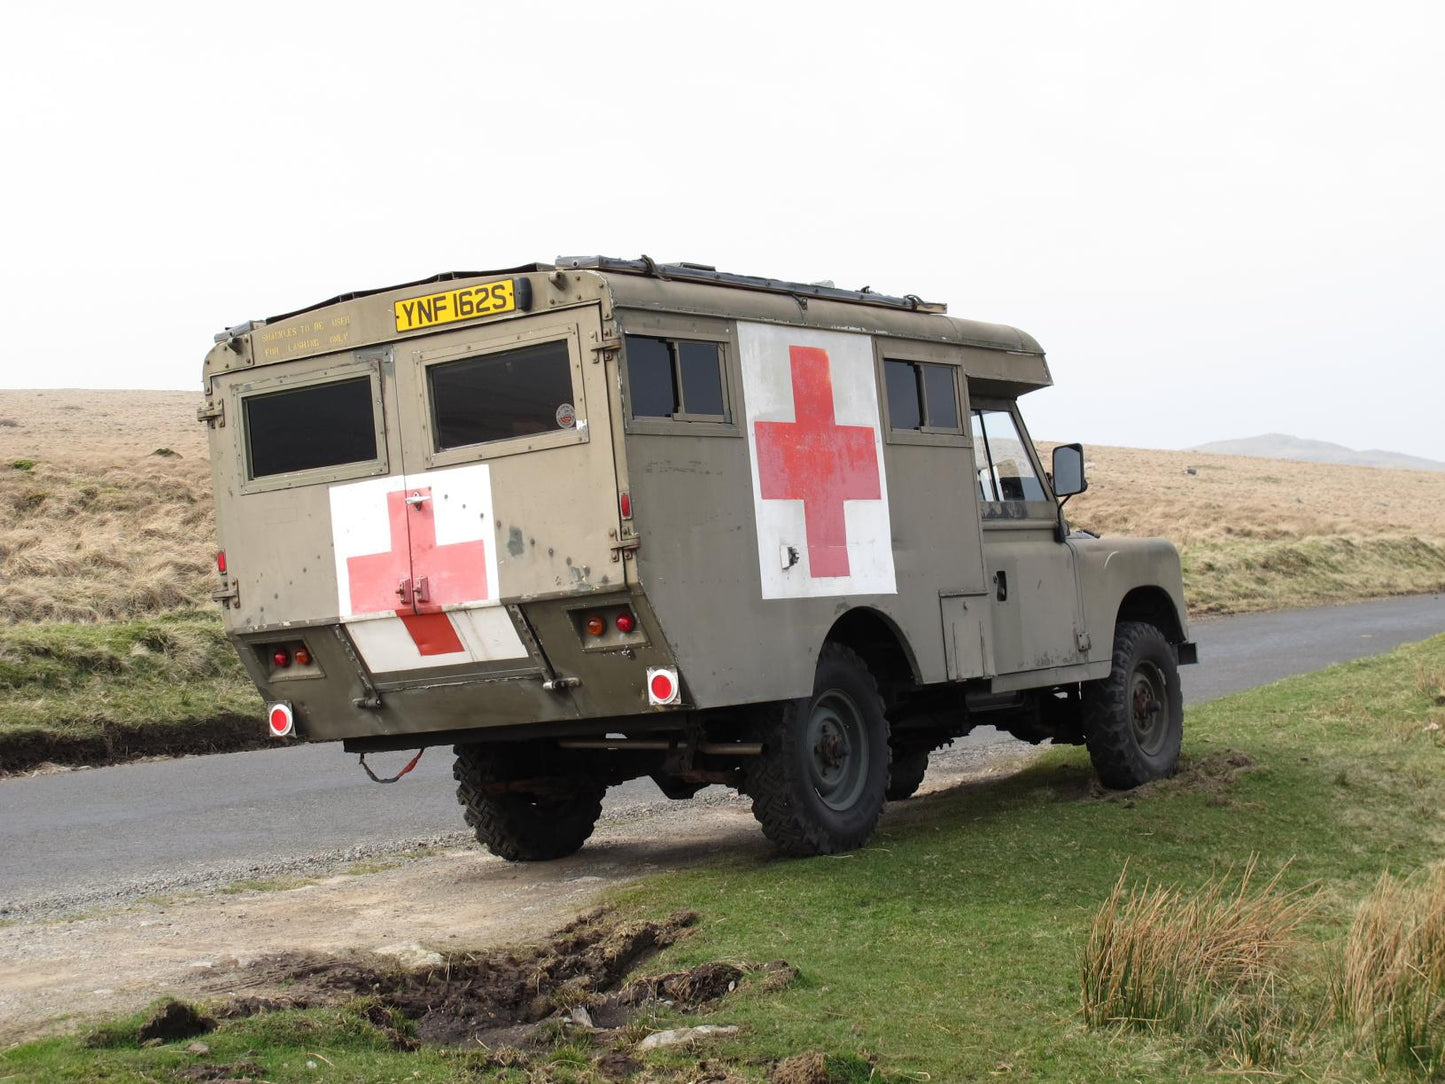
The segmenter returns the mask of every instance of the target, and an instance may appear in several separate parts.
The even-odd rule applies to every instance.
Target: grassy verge
[[[178,612],[146,619],[88,624],[36,624],[0,626],[0,771],[25,770],[43,762],[96,764],[155,754],[205,752],[253,746],[263,738],[261,700],[244,673],[214,613]]]
[[[1312,606],[1376,597],[1445,591],[1445,543],[1411,536],[1364,538],[1334,536],[1322,538],[1209,540],[1185,545],[1181,553],[1187,603],[1194,614],[1222,614]]]
[[[654,919],[685,907],[701,915],[695,934],[679,941],[648,969],[685,968],[707,961],[785,960],[802,974],[781,992],[746,986],[697,1016],[656,1016],[648,1025],[737,1024],[742,1032],[697,1051],[640,1055],[652,1080],[767,1081],[781,1059],[816,1050],[827,1073],[798,1080],[1171,1079],[1222,1073],[1248,1078],[1318,1080],[1423,1079],[1353,1018],[1357,1003],[1339,985],[1352,966],[1371,981],[1398,982],[1398,936],[1372,971],[1369,929],[1404,928],[1392,918],[1413,896],[1380,875],[1388,869],[1414,887],[1445,850],[1445,637],[1208,704],[1187,716],[1187,760],[1179,777],[1128,795],[1100,795],[1080,750],[1054,749],[1019,774],[891,806],[876,842],[857,854],[804,861],[765,861],[722,855],[712,867],[657,875],[617,894],[623,914]],[[1121,1024],[1086,1012],[1082,980],[1101,912],[1122,919],[1150,911],[1152,886],[1166,886],[1156,923],[1195,909],[1181,946],[1226,932],[1230,944],[1250,943],[1240,932],[1254,922],[1268,937],[1270,989],[1263,1016],[1222,1017],[1213,1005]],[[527,1068],[502,1069],[477,1050],[396,1051],[362,1011],[346,1005],[225,1022],[208,1039],[211,1061],[249,1061],[266,1080],[391,1079],[602,1080],[594,1052],[574,1039],[529,1053]],[[108,1048],[60,1038],[7,1051],[0,1072],[21,1079],[164,1079],[196,1059],[179,1042],[144,1050],[123,1027]],[[1201,971],[1175,968],[1167,974],[1195,983]],[[1409,929],[1438,929],[1428,914]],[[1252,886],[1239,883],[1252,861]]]

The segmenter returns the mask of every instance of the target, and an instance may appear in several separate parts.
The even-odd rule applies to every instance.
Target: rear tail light
[[[278,648],[272,652],[272,662],[278,668],[285,668],[290,666],[292,659],[290,651],[284,648]]]
[[[572,610],[569,615],[584,650],[595,651],[606,651],[636,647],[648,643],[641,622],[630,605],[625,603],[601,604],[594,602],[585,609]]]
[[[306,647],[302,646],[297,648],[294,654],[295,661],[298,665],[305,666],[310,664],[312,660],[310,652]]]

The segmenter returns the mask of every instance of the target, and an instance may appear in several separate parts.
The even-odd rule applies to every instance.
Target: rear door
[[[339,547],[352,556],[337,563],[343,598],[350,596],[357,613],[372,615],[349,626],[371,669],[382,674],[423,669],[461,678],[531,668],[519,615],[509,611],[505,603],[551,595],[578,593],[620,584],[620,568],[612,560],[619,515],[604,371],[595,350],[601,330],[594,306],[399,342],[391,348],[390,412],[400,433],[400,475],[333,489],[333,517],[340,542],[344,520],[365,524],[371,539],[352,538]],[[378,512],[385,503],[385,539]],[[390,603],[396,619],[382,611]]]

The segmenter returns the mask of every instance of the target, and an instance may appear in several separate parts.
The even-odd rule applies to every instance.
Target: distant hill
[[[1340,464],[1433,471],[1445,471],[1445,462],[1375,449],[1359,451],[1332,442],[1304,439],[1284,434],[1271,433],[1248,438],[1218,441],[1198,445],[1188,450],[1198,452]]]

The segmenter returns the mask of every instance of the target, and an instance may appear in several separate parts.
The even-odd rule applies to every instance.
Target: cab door
[[[1000,677],[1072,665],[1084,661],[1080,637],[1080,603],[1073,549],[1056,538],[1057,508],[1015,406],[1009,401],[975,400],[971,414],[974,453],[984,547],[984,555],[993,626],[993,672]],[[995,687],[1009,684],[996,678]]]

